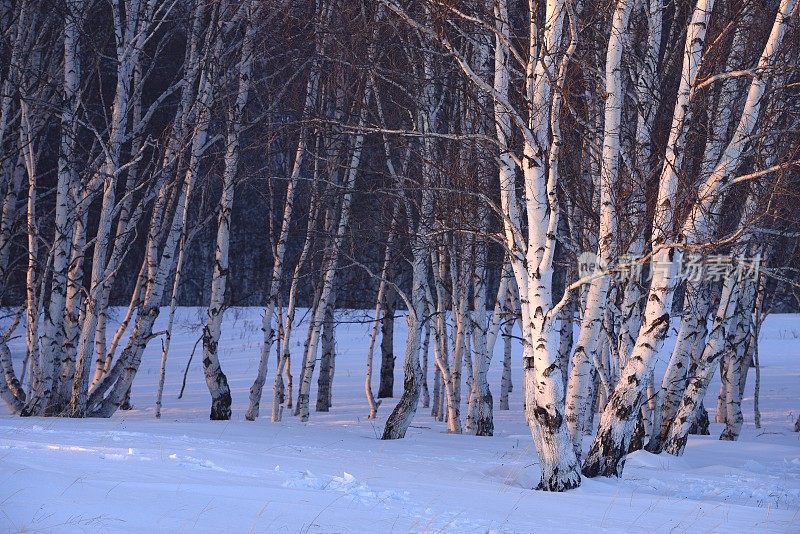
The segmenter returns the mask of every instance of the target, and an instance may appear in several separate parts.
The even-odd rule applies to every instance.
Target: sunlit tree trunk
[[[701,282],[688,281],[686,288],[685,303],[674,347],[661,383],[659,395],[660,405],[657,409],[654,423],[655,429],[647,445],[647,450],[654,453],[661,452],[666,436],[684,392],[688,376],[687,372],[695,354],[701,351],[707,335],[707,318],[710,308],[709,288]]]
[[[605,64],[605,115],[599,201],[600,221],[597,257],[601,269],[607,269],[612,258],[612,250],[616,228],[616,212],[613,192],[617,187],[619,171],[621,123],[624,94],[622,64],[622,53],[634,0],[619,0],[614,11]],[[590,398],[592,368],[598,356],[598,349],[609,290],[609,276],[602,276],[591,281],[576,347],[573,357],[566,404],[566,418],[576,455],[580,458],[583,434],[587,426],[587,415],[591,409]]]
[[[720,302],[709,339],[694,369],[690,370],[691,378],[666,439],[665,450],[671,454],[679,455],[683,453],[688,433],[715,369],[717,361],[724,350],[725,339],[730,329],[740,317],[733,317],[738,296],[745,291],[745,299],[753,298],[746,295],[750,288],[740,287],[734,277],[728,277],[725,281]],[[688,240],[707,234],[709,223],[707,215],[720,193],[732,178],[732,174],[739,165],[744,151],[757,122],[767,86],[767,78],[757,73],[751,81],[742,112],[731,139],[724,149],[716,166],[700,189],[699,199],[683,228]],[[796,0],[780,0],[773,26],[758,61],[757,72],[764,72],[772,65],[795,10]]]
[[[290,367],[289,343],[291,339],[295,314],[298,286],[301,270],[305,264],[311,247],[313,230],[317,225],[322,203],[319,198],[318,190],[319,158],[316,158],[312,187],[310,208],[303,248],[295,266],[290,285],[286,313],[282,329],[282,336],[277,359],[273,388],[272,421],[276,422],[281,421],[284,403],[290,408],[292,407],[292,377]],[[283,378],[284,373],[288,376],[285,384]],[[318,137],[317,144],[318,149],[320,141]]]

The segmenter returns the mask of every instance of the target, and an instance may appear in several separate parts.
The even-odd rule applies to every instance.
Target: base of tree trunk
[[[475,436],[493,436],[494,427],[493,423],[493,419],[491,415],[487,415],[483,417],[477,418],[474,424],[476,429]]]
[[[690,427],[689,434],[698,435],[710,435],[710,431],[709,428],[710,422],[708,413],[702,403],[698,410],[696,419]]]
[[[230,420],[232,412],[231,407],[232,401],[230,393],[224,393],[221,397],[212,401],[210,416],[210,420]]]
[[[542,472],[542,478],[536,489],[541,491],[558,492],[567,491],[579,487],[581,483],[581,479],[577,465],[567,469],[561,469],[554,467],[550,473]]]
[[[407,377],[405,381],[405,390],[400,400],[386,422],[383,434],[381,440],[403,439],[405,434],[416,411],[420,395],[419,381],[412,377]]]
[[[640,411],[628,449],[628,454],[636,451],[641,450],[645,447],[645,443],[646,431],[643,413]]]
[[[595,439],[580,472],[585,476],[591,478],[602,476],[607,477],[621,477],[624,468],[625,458],[628,448],[624,443],[624,439],[613,439],[609,431],[605,431],[604,435],[598,435]]]

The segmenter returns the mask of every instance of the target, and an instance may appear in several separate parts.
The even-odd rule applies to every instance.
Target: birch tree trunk
[[[690,429],[697,415],[697,411],[716,365],[717,360],[724,350],[727,336],[731,325],[731,321],[739,295],[740,288],[738,282],[732,278],[727,278],[724,283],[720,300],[706,344],[698,361],[694,363],[689,371],[690,378],[680,404],[672,421],[665,439],[664,450],[671,454],[678,455],[682,454]]]
[[[375,343],[377,336],[379,324],[383,322],[380,316],[381,311],[387,289],[387,275],[390,268],[391,255],[391,251],[395,236],[395,228],[399,215],[400,203],[396,203],[394,209],[386,242],[383,262],[380,273],[380,277],[376,300],[376,304],[374,312],[375,317],[371,327],[370,338],[367,351],[367,361],[364,388],[370,411],[367,419],[374,419],[376,415],[380,402],[376,402],[373,392],[372,385],[373,356]],[[392,323],[394,319],[392,316]]]
[[[422,369],[420,363],[420,353],[423,331],[426,327],[426,309],[433,310],[433,302],[430,298],[429,275],[429,263],[433,249],[430,242],[433,227],[435,171],[432,164],[435,153],[434,143],[429,134],[437,132],[439,124],[434,88],[427,84],[422,90],[422,103],[416,117],[417,127],[423,134],[421,141],[421,197],[419,207],[419,218],[415,228],[411,200],[404,191],[402,198],[404,204],[405,214],[411,237],[411,295],[404,299],[408,310],[406,319],[408,325],[404,358],[404,384],[402,396],[387,420],[382,436],[384,440],[404,438],[417,409],[422,383]],[[440,374],[435,374],[434,380],[440,379],[439,397],[434,383],[434,409],[440,418],[443,411],[440,404],[443,399]],[[422,68],[432,68],[430,62],[426,61]],[[439,344],[434,339],[434,355]],[[426,49],[422,56],[431,52]]]
[[[426,290],[428,275],[427,265],[429,254],[428,246],[425,240],[428,235],[433,208],[432,192],[423,188],[420,219],[420,223],[412,243],[412,280],[411,299],[407,304],[409,308],[407,317],[408,327],[404,363],[404,390],[402,396],[387,420],[382,437],[384,440],[404,438],[416,411],[421,389],[422,371],[419,360],[419,353],[425,320]],[[423,161],[431,161],[425,157],[429,139],[423,138]],[[406,211],[410,221],[410,209],[407,204]]]
[[[444,267],[443,250],[438,250],[432,246],[431,261],[433,278],[436,295],[436,299],[427,291],[427,301],[436,303],[436,318],[432,327],[434,336],[434,355],[441,379],[441,392],[447,412],[438,414],[444,416],[447,422],[447,430],[451,433],[461,433],[460,410],[460,402],[456,388],[460,380],[459,370],[461,362],[462,332],[454,327],[453,340],[452,361],[448,360],[449,353],[445,296],[443,281],[445,272]],[[457,300],[454,295],[453,322],[457,320],[455,316],[461,314],[462,310],[456,311],[455,306]]]
[[[273,319],[276,304],[280,294],[281,280],[283,273],[284,262],[290,227],[293,215],[296,191],[307,149],[307,132],[304,127],[300,133],[294,162],[288,183],[281,226],[273,255],[273,266],[267,304],[265,308],[262,323],[262,330],[264,335],[256,378],[250,389],[249,398],[249,405],[245,417],[248,421],[253,421],[258,417],[263,387],[266,377],[268,360],[274,338]],[[304,113],[307,117],[316,105],[317,94],[319,82],[319,65],[315,63],[307,83]]]
[[[623,47],[634,0],[619,0],[614,11],[605,64],[605,94],[603,151],[600,180],[600,221],[597,258],[601,269],[608,268],[612,254],[612,248],[617,226],[613,191],[617,186],[619,170],[621,121],[623,104],[622,61]],[[599,339],[604,318],[609,288],[609,276],[592,279],[589,287],[580,332],[572,359],[571,373],[567,392],[566,413],[567,423],[577,458],[582,455],[582,439],[587,427],[587,414],[591,410],[590,397],[592,368],[598,356]]]
[[[123,146],[144,127],[141,117],[142,69],[139,59],[142,49],[174,5],[158,5],[155,0],[129,0],[125,2],[113,2],[111,7],[116,43],[117,66],[115,91],[108,128],[108,139],[102,139],[105,158],[98,174],[90,179],[90,184],[96,182],[102,186],[103,192],[97,231],[93,240],[94,248],[91,273],[78,344],[77,357],[70,401],[70,415],[80,417],[85,414],[91,368],[92,356],[99,348],[105,347],[105,339],[96,339],[98,333],[104,337],[107,296],[118,268],[128,248],[129,234],[120,231],[128,226],[134,185],[137,177],[135,167],[141,155],[139,142],[131,143],[129,163],[123,164]],[[117,202],[117,181],[126,168],[129,172],[122,201]],[[113,219],[119,211],[117,233],[113,235]],[[87,207],[91,202],[91,195],[81,200]]]
[[[514,160],[507,151],[500,154],[500,189],[505,238],[520,297],[521,327],[523,338],[524,397],[526,418],[538,453],[541,471],[540,490],[562,491],[579,486],[578,463],[569,436],[563,412],[564,387],[558,355],[558,337],[553,323],[551,285],[553,273],[552,263],[558,219],[558,206],[555,199],[558,153],[561,141],[558,135],[558,118],[560,110],[560,87],[554,90],[551,81],[563,81],[571,50],[575,47],[577,31],[574,16],[570,13],[571,37],[568,51],[557,61],[565,14],[569,7],[562,2],[547,3],[542,43],[538,44],[532,38],[526,90],[532,102],[530,124],[535,126],[534,132],[514,112],[507,99],[509,92],[509,18],[505,1],[495,3],[496,26],[494,83],[493,90],[497,139],[501,145],[506,145],[511,133],[512,118],[523,135],[525,159],[534,163],[523,166],[528,227],[528,244],[522,238],[515,183]],[[540,150],[536,147],[548,147],[549,173],[545,174]],[[538,29],[532,16],[530,35],[538,35]],[[548,138],[548,125],[553,132],[553,143]],[[536,45],[543,55],[537,58]]]
[[[209,329],[207,324],[203,334],[204,350],[202,363],[205,378],[211,397],[210,420],[229,420],[231,416],[231,393],[227,378],[221,367],[217,346],[209,337],[214,335],[213,326]],[[199,97],[204,108],[200,113],[201,118],[190,158],[187,182],[187,187],[195,181],[195,176],[199,171],[200,157],[205,146],[210,124],[210,110],[215,100],[216,90],[214,79],[209,75]],[[228,150],[226,154],[225,171],[233,173],[229,178],[233,180],[238,162],[234,161],[237,148],[228,144]],[[211,61],[215,62],[220,61],[222,49],[222,38],[220,35],[215,41]],[[184,212],[182,219],[184,229],[189,216],[188,210],[189,206],[188,200],[189,192],[187,192],[182,208]],[[217,277],[218,284],[216,298],[224,299],[225,282]],[[184,249],[180,248],[178,262],[182,263]],[[217,262],[227,260],[222,258],[224,251],[216,257]],[[213,323],[215,314],[209,312],[209,322]],[[215,68],[211,67],[209,71],[213,73]],[[185,236],[185,229],[180,232]],[[233,148],[234,152],[229,151]]]
[[[316,228],[321,207],[317,192],[319,157],[315,161],[314,181],[312,185],[312,194],[310,210],[304,244],[299,258],[295,266],[290,285],[286,315],[283,326],[283,334],[278,355],[273,389],[272,422],[281,421],[284,401],[287,407],[292,408],[292,377],[290,369],[290,359],[289,348],[294,320],[298,284],[301,270],[305,263],[311,246],[313,229]],[[288,384],[284,388],[283,374],[285,370]]]
[[[203,330],[203,364],[207,367],[206,361],[219,360],[218,350],[224,312],[226,287],[228,282],[231,215],[234,203],[235,181],[238,170],[240,149],[240,138],[244,125],[244,111],[248,101],[251,82],[255,32],[255,24],[260,12],[258,1],[253,0],[243,6],[245,26],[239,61],[236,70],[238,85],[235,102],[228,112],[228,127],[222,184],[222,191],[219,204],[218,224],[210,301],[207,311],[207,320]],[[230,391],[218,399],[213,396],[217,385],[216,380],[208,385],[212,394],[211,420],[226,420],[230,418]]]
[[[720,436],[720,440],[734,441],[738,439],[743,423],[743,415],[741,407],[743,393],[740,383],[743,361],[748,349],[753,308],[755,303],[755,281],[746,279],[735,312],[738,318],[729,339],[726,353],[723,357],[727,360],[727,376],[721,379],[725,386],[725,428]]]
[[[646,195],[648,185],[652,178],[653,171],[651,162],[652,152],[653,127],[656,117],[661,90],[659,71],[659,57],[661,52],[663,0],[649,0],[645,12],[647,27],[647,47],[641,69],[635,83],[637,117],[634,154],[635,166],[639,173],[634,173],[634,190],[623,214],[630,220],[629,224],[632,232],[637,232],[628,248],[628,260],[637,261],[643,254],[646,242],[645,235]],[[617,338],[618,366],[623,369],[627,364],[634,346],[641,325],[642,311],[642,299],[646,293],[640,273],[638,269],[625,280],[620,313],[619,329]]]
[[[334,292],[325,309],[322,330],[321,343],[320,374],[318,380],[318,389],[316,407],[316,411],[321,412],[328,412],[332,404],[332,384],[335,365],[335,335],[334,310],[335,292]]]
[[[751,81],[742,113],[732,136],[714,169],[700,190],[699,200],[684,226],[684,231],[689,237],[706,234],[708,227],[708,213],[713,205],[719,192],[724,189],[740,162],[749,137],[757,123],[767,82],[762,73],[772,65],[796,7],[796,0],[781,0],[777,10],[772,28],[759,59],[755,75]],[[731,276],[725,282],[714,326],[695,370],[686,390],[666,440],[665,450],[671,454],[679,455],[683,453],[690,428],[714,370],[717,358],[723,353],[726,334],[740,317],[732,318],[738,295],[741,290]],[[744,288],[749,293],[751,289]]]
[[[275,308],[280,294],[286,250],[293,214],[296,191],[307,149],[308,130],[304,125],[300,131],[293,165],[288,182],[282,220],[278,238],[273,251],[273,265],[267,303],[262,320],[262,330],[264,335],[256,377],[249,391],[249,403],[245,418],[251,422],[258,418],[263,388],[266,379],[268,360],[274,338],[273,319]],[[315,56],[307,82],[303,114],[303,118],[309,118],[317,106],[322,64],[321,58],[326,46],[326,28],[330,20],[333,2],[321,2],[319,18],[315,23],[317,28],[315,47]],[[275,420],[275,408],[273,408],[273,420]],[[279,360],[278,365],[283,365]]]
[[[178,116],[164,155],[164,172],[173,168],[182,138],[190,122],[194,122],[188,164],[171,201],[171,184],[165,182],[160,185],[153,211],[146,246],[146,281],[135,323],[124,349],[114,364],[90,392],[87,403],[87,416],[111,417],[124,401],[138,370],[143,352],[152,335],[153,326],[158,314],[166,283],[175,265],[175,253],[182,234],[201,159],[207,147],[210,110],[214,102],[214,70],[218,65],[221,41],[212,29],[218,20],[216,11],[206,33],[205,44],[207,54],[204,62],[200,61],[199,35],[203,34],[197,9],[193,18],[192,40],[187,53],[187,67],[183,79],[192,80],[200,76],[196,101],[192,97],[192,83],[184,84]],[[207,376],[218,377],[221,371],[211,362],[204,368]],[[225,395],[223,380],[216,380],[220,387],[217,392],[218,398]],[[170,218],[170,204],[175,205]],[[163,245],[159,251],[159,245],[163,240]]]
[[[655,429],[646,447],[649,452],[658,453],[662,450],[666,436],[684,392],[688,377],[687,370],[695,358],[691,357],[701,351],[707,336],[707,318],[710,307],[709,289],[701,283],[687,281],[684,309],[674,347],[661,383],[659,398],[661,406],[657,408],[654,424]]]

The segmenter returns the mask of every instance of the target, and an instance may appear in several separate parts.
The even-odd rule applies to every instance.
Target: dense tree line
[[[231,418],[231,394],[218,349],[225,310],[234,305],[263,305],[263,340],[245,418],[256,420],[267,388],[271,420],[280,422],[286,408],[305,421],[311,416],[312,383],[317,375],[316,411],[331,410],[337,308],[369,309],[370,339],[365,351],[365,411],[374,419],[383,398],[401,395],[384,428],[383,439],[403,438],[420,404],[452,432],[492,435],[495,403],[487,375],[497,343],[504,344],[499,409],[508,409],[508,391],[519,386],[542,472],[541,489],[559,491],[577,487],[583,477],[620,475],[631,449],[680,454],[706,412],[701,403],[717,368],[723,378],[716,415],[726,426],[721,438],[735,440],[742,427],[741,398],[765,313],[798,306],[798,167],[800,147],[800,26],[797,0],[528,0],[375,0],[367,2],[268,0],[1,0],[0,5],[0,276],[7,329],[0,338],[0,395],[14,414],[107,418],[125,405],[147,344],[162,336],[160,408],[175,307],[187,303],[208,308],[202,331],[202,364],[211,397],[211,419]],[[393,324],[401,312],[408,322],[401,388],[394,384]],[[663,377],[654,366],[673,316],[680,316],[676,342]],[[310,308],[303,353],[289,353],[299,307]],[[23,331],[27,348],[21,366],[14,364],[7,340]],[[523,376],[513,377],[510,348],[521,340]],[[153,329],[160,312],[169,314],[165,332]],[[587,456],[580,446],[585,435],[595,436]]]

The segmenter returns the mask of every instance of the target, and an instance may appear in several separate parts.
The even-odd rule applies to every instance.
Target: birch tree
[[[56,368],[59,363],[63,337],[63,326],[67,286],[66,278],[72,230],[69,212],[69,198],[72,185],[77,179],[74,164],[78,130],[80,98],[79,90],[81,81],[80,46],[80,33],[85,7],[83,0],[68,0],[66,4],[66,16],[64,24],[63,61],[63,110],[61,116],[61,125],[54,237],[52,245],[52,277],[49,303],[46,308],[42,333],[42,346],[38,365],[41,370],[41,379],[21,413],[26,416],[41,415],[53,391]]]
[[[713,7],[713,0],[698,0],[687,28],[680,82],[670,128],[665,157],[660,178],[651,241],[653,264],[661,267],[654,270],[638,336],[629,360],[621,372],[620,379],[603,412],[598,429],[582,469],[584,475],[591,477],[601,475],[608,476],[621,474],[634,425],[644,398],[646,379],[652,371],[656,355],[668,327],[677,271],[675,261],[676,249],[666,246],[671,240],[670,231],[673,224],[674,208],[672,202],[678,183],[677,170],[680,166],[685,148],[687,113],[703,50],[706,31]]]
[[[258,417],[263,386],[266,378],[268,360],[274,338],[273,323],[274,312],[280,292],[284,266],[284,260],[293,214],[296,191],[306,153],[309,132],[304,125],[300,131],[292,169],[288,182],[281,224],[273,255],[273,265],[267,303],[262,320],[262,330],[264,335],[256,378],[250,389],[250,399],[245,419],[254,420]],[[316,34],[315,45],[315,56],[307,81],[303,118],[308,118],[316,108],[320,83],[321,70],[323,66],[321,57],[325,50],[327,33],[322,29],[328,27],[334,2],[323,2],[316,23],[319,30]]]

